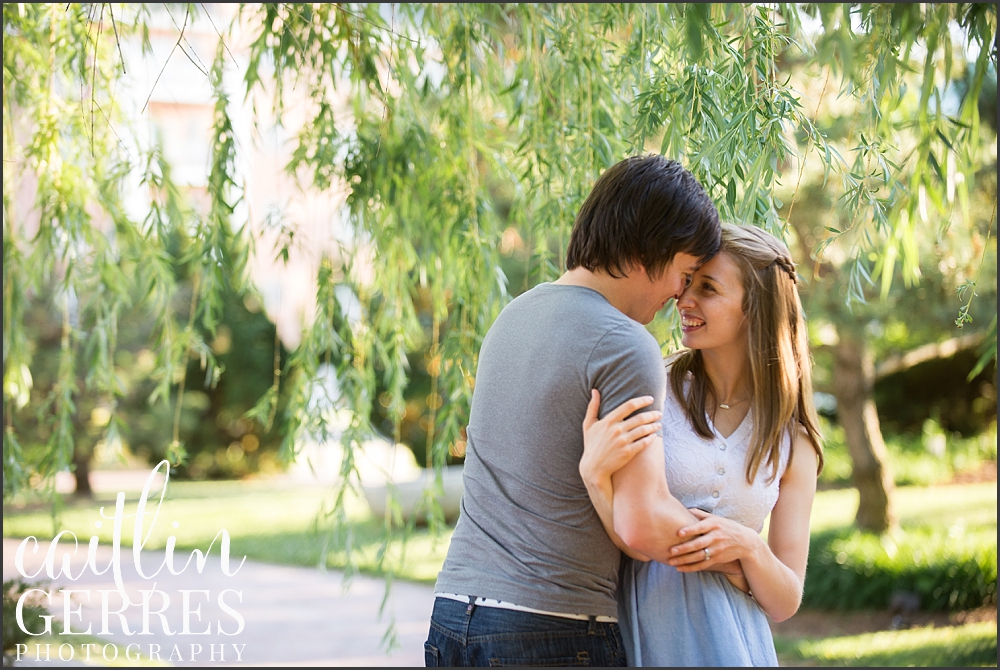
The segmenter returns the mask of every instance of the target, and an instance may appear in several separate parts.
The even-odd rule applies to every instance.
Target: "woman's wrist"
[[[582,479],[589,492],[608,492],[613,490],[611,475],[610,473],[603,473],[590,468],[585,458],[580,464],[579,471]]]
[[[749,544],[749,550],[746,555],[740,559],[744,566],[752,570],[756,567],[764,564],[765,556],[771,554],[770,549],[764,539],[758,534],[750,532],[752,538]]]

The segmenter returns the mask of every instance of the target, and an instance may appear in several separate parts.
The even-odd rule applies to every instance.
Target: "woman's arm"
[[[635,559],[645,561],[650,560],[626,545],[614,529],[613,516],[613,494],[612,475],[626,465],[639,452],[654,442],[662,412],[654,410],[639,413],[629,419],[624,418],[653,403],[653,397],[646,396],[629,400],[613,410],[604,419],[598,420],[600,393],[594,389],[583,425],[584,435],[584,453],[579,466],[580,473],[592,502],[608,535],[620,550]]]
[[[653,402],[649,396],[630,399],[598,421],[600,394],[594,389],[584,422],[584,453],[579,468],[589,495],[607,533],[619,549],[634,559],[647,561],[654,557],[664,562],[669,558],[668,549],[684,541],[676,534],[680,529],[691,526],[697,519],[669,494],[664,476],[656,476],[651,473],[664,473],[662,443],[657,433],[662,412],[654,410],[628,416]],[[620,515],[630,522],[630,531],[640,525],[640,533],[634,533],[636,541],[643,542],[655,551],[649,553],[636,549],[622,538],[615,525],[615,497],[625,500],[626,512]],[[748,588],[739,561],[715,562],[709,569],[724,573],[731,583],[746,592]],[[631,478],[628,485],[615,486],[613,479],[622,479],[626,470]]]
[[[780,482],[779,499],[772,510],[767,543],[753,530],[734,521],[709,514],[699,510],[691,510],[701,520],[692,526],[681,530],[679,534],[697,536],[673,549],[675,556],[668,561],[683,573],[711,569],[719,562],[739,561],[751,593],[773,621],[782,621],[795,614],[801,602],[809,544],[809,521],[816,488],[816,454],[803,427],[793,441],[794,456]],[[705,558],[705,548],[709,549],[709,559]]]

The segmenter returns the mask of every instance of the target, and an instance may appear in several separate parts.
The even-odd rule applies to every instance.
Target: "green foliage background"
[[[213,349],[230,308],[254,297],[246,266],[260,226],[236,216],[243,193],[235,178],[238,153],[231,116],[233,95],[271,104],[280,122],[294,99],[307,116],[294,138],[289,172],[316,190],[346,183],[352,240],[322,263],[315,285],[316,316],[287,357],[272,346],[261,358],[277,361],[267,382],[227,401],[261,436],[281,436],[280,456],[293,459],[304,435],[329,432],[328,416],[309,407],[320,364],[334,366],[351,419],[343,472],[352,473],[354,450],[376,427],[399,441],[414,393],[423,397],[421,463],[440,467],[461,451],[479,344],[499,310],[518,292],[558,276],[573,216],[600,172],[627,155],[653,151],[679,159],[702,181],[725,219],[765,228],[795,242],[815,321],[842,322],[846,303],[868,321],[887,322],[879,307],[920,282],[945,260],[941,291],[965,290],[940,324],[907,340],[939,339],[953,324],[981,329],[993,319],[980,360],[995,361],[995,303],[972,300],[995,287],[996,127],[981,122],[981,98],[996,79],[996,9],[987,4],[603,4],[491,5],[246,4],[225,27],[208,75],[215,98],[207,207],[190,207],[156,146],[137,157],[121,148],[137,124],[116,105],[114,84],[124,61],[117,42],[131,38],[146,44],[155,5],[6,3],[4,16],[4,499],[23,489],[32,475],[47,477],[71,465],[80,413],[96,402],[109,413],[102,440],[110,444],[133,423],[122,408],[139,387],[120,362],[126,313],[142,313],[153,358],[145,400],[170,420],[170,439],[155,447],[174,463],[196,468],[200,441],[218,440],[184,428],[184,407],[242,366]],[[146,218],[133,221],[122,206],[125,176],[138,170],[151,197]],[[39,305],[48,310],[58,344],[55,358],[40,355],[27,315]],[[238,33],[250,47],[240,92],[225,89],[228,45]],[[204,10],[200,4],[166,5],[182,30]],[[349,286],[362,305],[359,320],[348,320],[336,286]],[[650,327],[667,349],[673,346],[671,316],[663,313]],[[338,97],[348,100],[350,122],[336,118]],[[18,211],[16,193],[33,193],[28,211]],[[44,384],[34,384],[43,361],[54,371]],[[833,280],[807,269],[830,264]],[[359,270],[378,267],[370,281]]]
[[[997,559],[996,538],[992,531],[964,533],[949,536],[927,531],[907,532],[896,541],[851,529],[840,529],[817,534],[811,540],[807,578],[802,605],[806,608],[844,610],[890,608],[894,594],[905,593],[918,595],[920,609],[929,611],[948,610],[969,610],[997,604]],[[893,545],[887,552],[886,543]]]

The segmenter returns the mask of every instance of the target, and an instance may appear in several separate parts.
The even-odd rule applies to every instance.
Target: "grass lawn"
[[[970,484],[944,485],[928,487],[897,487],[894,505],[903,530],[932,527],[943,528],[963,527],[968,530],[997,529],[997,483],[993,481]],[[818,491],[814,502],[811,519],[811,531],[816,532],[852,525],[858,504],[858,493],[855,488]]]
[[[26,645],[27,650],[18,657],[16,653],[12,653],[13,660],[18,661],[22,664],[34,662],[51,663],[57,666],[71,664],[81,666],[122,667],[172,667],[172,663],[164,660],[164,656],[169,657],[170,650],[161,651],[158,658],[150,658],[148,651],[149,645],[136,644],[125,646],[95,636],[75,634],[71,635],[53,634],[46,634],[30,640]]]
[[[344,504],[346,523],[333,535],[331,519],[323,513],[330,506],[332,491],[317,486],[295,486],[262,480],[241,482],[171,482],[146,548],[162,548],[170,534],[176,536],[178,549],[206,549],[223,528],[231,537],[231,555],[280,564],[317,566],[326,546],[327,566],[376,574],[379,554],[384,549],[397,578],[431,584],[435,579],[450,541],[450,528],[436,535],[425,529],[413,529],[405,546],[399,540],[384,545],[380,520],[373,519],[362,497],[349,493]],[[955,626],[820,637],[776,635],[776,643],[782,663],[794,665],[996,665],[996,621]],[[969,484],[897,488],[895,503],[903,531],[932,528],[945,529],[952,536],[957,532],[991,532],[995,537],[997,517],[997,482]],[[72,530],[84,542],[96,534],[103,545],[111,542],[112,522],[100,515],[113,516],[114,500],[108,496],[94,501],[68,500],[60,515],[61,529]],[[857,492],[852,489],[819,491],[811,514],[814,532],[851,525],[857,506]],[[4,507],[4,537],[53,537],[53,517],[48,506]],[[124,525],[123,544],[130,547],[134,520],[129,518]],[[138,493],[129,494],[125,513],[134,512]]]
[[[206,549],[221,529],[227,530],[232,542],[231,555],[267,562],[307,566],[318,565],[325,546],[328,550],[327,567],[349,567],[349,553],[354,568],[369,573],[375,572],[376,557],[383,543],[381,519],[373,519],[363,498],[349,493],[345,499],[345,524],[337,535],[331,532],[333,523],[324,513],[333,498],[329,489],[316,486],[290,486],[262,480],[241,482],[171,482],[146,548],[162,548],[170,534],[176,536],[178,549]],[[899,487],[894,501],[904,531],[933,527],[965,532],[997,531],[997,486],[995,482],[927,487]],[[411,533],[404,549],[401,542],[392,542],[389,550],[399,578],[428,583],[434,581],[450,542],[450,528],[436,535],[420,527]],[[84,542],[95,534],[103,544],[111,543],[112,523],[106,517],[114,514],[114,499],[106,494],[95,501],[69,499],[60,514],[60,529],[71,530]],[[811,520],[813,532],[851,525],[857,506],[857,491],[849,488],[817,492]],[[53,519],[50,507],[38,505],[22,508],[12,505],[4,506],[3,536],[53,538]],[[122,543],[130,547],[134,520],[125,519]],[[134,512],[138,493],[127,494],[126,513]],[[146,511],[155,511],[155,500]]]
[[[355,570],[374,575],[384,542],[381,519],[373,519],[366,502],[359,495],[347,493],[343,512],[346,520],[337,533],[332,518],[325,514],[332,504],[332,490],[317,486],[294,486],[263,480],[240,482],[169,482],[167,497],[159,510],[145,549],[163,549],[168,536],[175,535],[177,549],[205,551],[223,528],[231,539],[230,555],[259,561],[302,566],[318,566],[326,548],[328,567]],[[420,527],[409,533],[408,543],[400,542],[404,531],[396,530],[396,539],[388,544],[388,564],[399,578],[433,584],[444,558],[451,532],[448,527],[436,535]],[[58,530],[72,531],[84,544],[93,535],[104,545],[111,544],[115,502],[111,495],[98,495],[96,500],[67,499],[58,516]],[[50,505],[15,506],[4,507],[3,536],[53,538],[55,525]],[[125,518],[121,542],[126,548],[132,545],[134,518]],[[125,515],[134,514],[139,495],[135,491],[126,494]],[[157,510],[155,499],[147,504],[147,520]]]
[[[894,631],[882,631],[851,636],[789,639],[777,636],[775,640],[776,649],[783,665],[852,666],[861,667],[898,667],[917,666],[950,667],[997,666],[997,627],[995,621],[973,623],[961,626],[939,628],[928,627]]]

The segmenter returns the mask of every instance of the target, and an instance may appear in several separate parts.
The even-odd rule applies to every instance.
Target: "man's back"
[[[575,218],[565,258],[565,271],[554,284],[541,284],[511,302],[495,321],[480,351],[469,426],[462,512],[438,581],[425,651],[427,665],[624,666],[627,660],[616,618],[615,592],[620,553],[607,532],[631,548],[648,546],[662,554],[691,514],[668,495],[661,449],[643,449],[616,474],[613,510],[601,505],[601,515],[614,517],[606,532],[578,471],[583,451],[583,422],[593,390],[598,389],[606,412],[637,396],[652,396],[654,408],[665,400],[665,374],[656,340],[643,328],[670,299],[677,298],[703,258],[713,256],[720,244],[718,214],[700,183],[677,162],[657,155],[627,157],[601,173]],[[619,517],[626,533],[618,531]]]
[[[615,592],[620,554],[604,530],[577,470],[583,447],[581,426],[592,388],[600,389],[604,407],[611,408],[637,395],[649,394],[662,404],[666,385],[658,345],[640,324],[615,309],[599,292],[580,286],[543,284],[518,297],[501,313],[482,344],[469,425],[462,512],[437,586],[436,592],[481,596],[549,612],[616,616]]]

